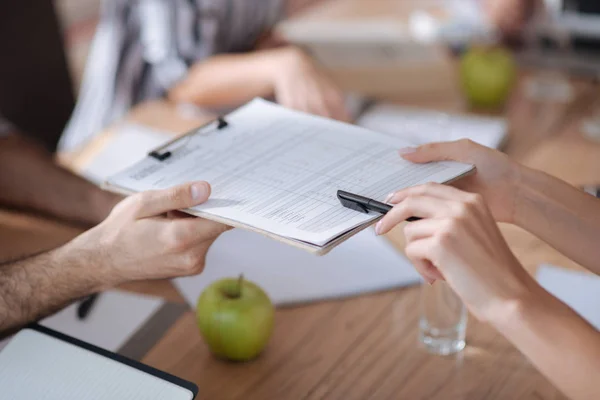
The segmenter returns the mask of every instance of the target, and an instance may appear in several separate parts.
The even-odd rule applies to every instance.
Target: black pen
[[[85,320],[88,316],[95,304],[99,295],[97,292],[88,296],[81,301],[77,309],[77,315],[79,320]]]
[[[363,213],[367,213],[371,211],[377,212],[384,215],[391,210],[393,206],[382,202],[359,195],[341,190],[337,190],[337,197],[343,206]],[[420,220],[422,218],[416,217],[410,217],[405,221],[411,222]]]

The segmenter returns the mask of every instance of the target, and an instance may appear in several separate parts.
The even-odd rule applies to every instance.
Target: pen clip
[[[147,155],[161,162],[167,159],[172,156],[174,152],[181,148],[185,147],[187,141],[176,148],[170,150],[166,150],[174,144],[184,139],[188,139],[193,135],[199,134],[203,130],[216,123],[216,127],[214,129],[203,133],[209,133],[215,130],[221,130],[228,126],[229,124],[224,117],[219,117],[214,121],[212,121],[206,124],[194,129],[181,136],[174,139],[166,143],[158,148],[152,151]]]
[[[342,205],[345,207],[359,212],[368,214],[369,210],[362,204],[357,200],[353,198],[353,194],[338,189],[337,193],[337,197]]]

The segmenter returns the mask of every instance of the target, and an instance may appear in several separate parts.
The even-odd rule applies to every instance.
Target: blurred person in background
[[[62,149],[72,149],[113,121],[122,117],[133,106],[142,101],[165,96],[176,103],[185,103],[208,108],[221,108],[239,105],[257,96],[272,97],[283,106],[341,120],[349,120],[342,92],[300,49],[284,43],[273,35],[271,30],[279,20],[322,0],[105,0],[100,21],[88,61],[78,104],[61,142]]]
[[[504,37],[511,39],[519,37],[523,32],[524,28],[531,19],[535,12],[537,7],[541,6],[544,0],[483,0],[483,9],[490,23],[498,29]]]
[[[57,164],[52,153],[46,150],[40,142],[28,137],[0,115],[0,207],[7,207],[40,213],[60,220],[67,221],[89,227],[97,224],[107,217],[116,203],[121,200],[121,196],[105,191]]]
[[[58,21],[52,2],[36,2],[36,6],[20,0],[5,0],[0,2],[0,51],[4,56],[0,65],[0,207],[31,211],[88,227],[95,225],[107,217],[113,207],[122,197],[102,190],[58,165],[52,154],[75,103]],[[0,262],[3,257],[0,249]]]

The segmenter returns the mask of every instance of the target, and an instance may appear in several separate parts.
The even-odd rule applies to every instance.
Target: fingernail
[[[394,197],[395,193],[396,192],[391,192],[393,193],[388,194],[384,201],[386,203],[388,202]]]
[[[417,148],[415,147],[405,147],[400,149],[399,148],[398,153],[401,155],[405,155],[413,153],[417,151]]]
[[[380,235],[381,233],[382,221],[381,221],[377,222],[377,223],[375,227],[375,231],[376,235]]]
[[[203,183],[196,183],[192,185],[191,190],[192,199],[195,201],[199,201],[203,200],[207,198],[209,194],[209,188],[207,184],[202,182]]]

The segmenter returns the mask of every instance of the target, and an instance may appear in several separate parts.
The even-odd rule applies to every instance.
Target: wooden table
[[[447,399],[564,398],[529,363],[521,354],[489,326],[470,319],[467,334],[467,349],[458,355],[446,357],[429,355],[417,345],[418,286],[348,299],[277,310],[274,334],[266,351],[258,360],[245,364],[230,364],[214,359],[199,336],[193,311],[186,313],[142,360],[148,364],[198,383],[202,399],[321,399],[408,398]],[[585,140],[578,131],[580,118],[588,111],[579,107],[558,107],[552,126],[538,131],[540,107],[525,100],[518,92],[506,111],[512,125],[508,153],[528,165],[545,170],[575,184],[600,182],[600,145]],[[56,246],[77,234],[79,229],[31,216],[1,212],[0,251],[6,255],[8,251],[15,255]],[[577,268],[574,264],[531,235],[513,227],[503,227],[506,238],[521,261],[532,272],[541,261]],[[198,121],[180,119],[173,107],[161,102],[153,102],[137,108],[131,118],[157,127],[183,131]],[[168,281],[126,284],[123,289],[162,296],[172,301],[184,301]],[[77,159],[82,164],[111,136],[108,132]],[[578,83],[578,98],[589,98],[589,88],[583,83]],[[399,231],[390,236],[399,245],[403,240]]]
[[[467,347],[461,354],[445,357],[429,355],[417,344],[418,286],[341,300],[277,310],[274,334],[264,354],[253,362],[242,364],[225,363],[212,357],[199,335],[193,310],[185,314],[143,359],[145,363],[194,382],[200,387],[200,399],[460,399],[560,399],[564,398],[516,349],[490,327],[470,318],[467,333]],[[558,176],[574,184],[600,182],[600,145],[584,140],[578,130],[581,118],[591,111],[597,89],[584,82],[576,82],[577,98],[571,105],[536,105],[524,98],[519,87],[505,111],[511,127],[507,153],[519,161]],[[78,229],[36,217],[8,212],[0,212],[0,253],[14,255],[51,248],[78,234]],[[512,249],[528,270],[533,272],[539,263],[546,262],[574,268],[579,267],[531,235],[515,227],[505,226],[502,230]],[[181,119],[174,107],[162,102],[151,102],[136,108],[129,118],[158,128],[182,132],[201,121]],[[184,302],[182,298],[168,281],[127,284],[122,289],[162,296],[172,301]],[[453,111],[466,111],[460,97],[442,99],[420,99],[418,105]],[[108,131],[73,160],[82,166],[112,135]],[[402,233],[396,230],[389,237],[401,247]],[[416,104],[399,94],[397,101],[403,104]]]

